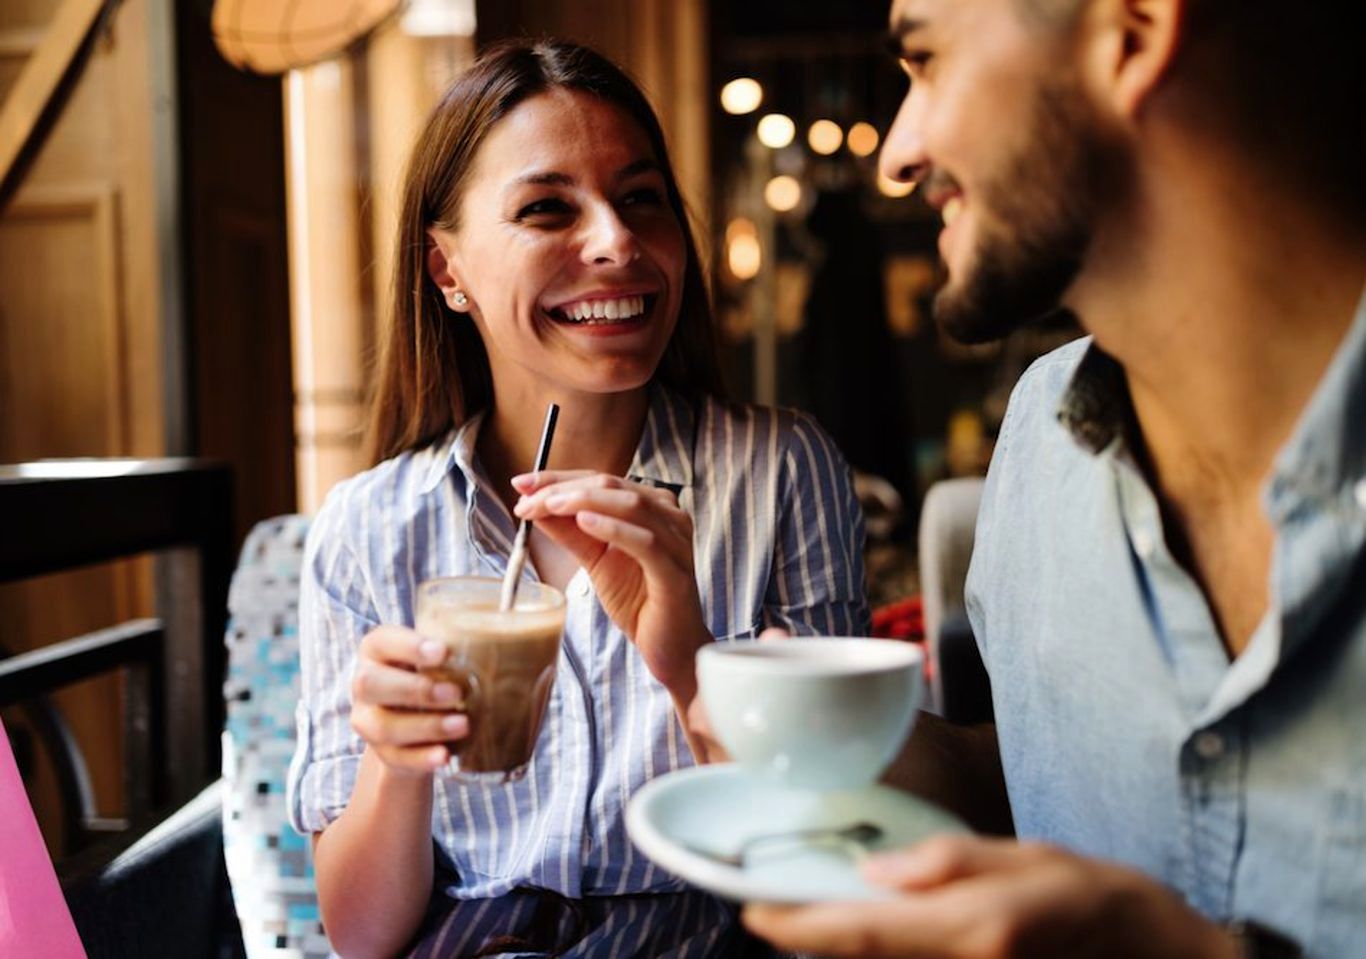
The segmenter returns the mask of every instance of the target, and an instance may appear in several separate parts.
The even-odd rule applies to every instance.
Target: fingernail
[[[445,765],[449,759],[449,754],[445,747],[436,747],[430,753],[428,757],[428,761],[432,769],[437,769]]]
[[[529,509],[529,501],[527,497],[523,496],[517,502],[514,506],[513,511],[514,515],[521,516]]]
[[[582,524],[590,526],[599,526],[604,522],[603,517],[597,514],[589,512],[582,512],[578,514],[578,521]]]
[[[534,487],[536,477],[535,473],[518,474],[512,478],[511,483],[516,489],[524,491],[528,490]]]
[[[450,715],[443,718],[441,724],[443,731],[449,734],[460,734],[466,731],[467,727],[467,718],[461,715]]]
[[[433,688],[432,693],[433,699],[439,702],[454,702],[458,695],[458,691],[453,683],[445,682],[436,684]]]
[[[444,645],[438,641],[434,640],[424,640],[419,647],[419,655],[425,661],[432,663],[440,662],[444,658],[445,652]]]

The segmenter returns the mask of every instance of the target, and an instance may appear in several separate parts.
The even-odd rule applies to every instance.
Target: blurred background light
[[[850,128],[847,138],[849,151],[860,157],[866,157],[874,153],[879,143],[879,134],[875,127],[865,121],[859,121]]]
[[[758,138],[763,145],[775,149],[779,149],[788,145],[792,142],[795,136],[795,122],[784,114],[766,114],[760,119],[757,129]]]
[[[801,183],[794,177],[789,175],[778,175],[769,180],[764,189],[765,200],[769,207],[778,212],[787,212],[793,210],[799,205],[802,195]]]
[[[727,264],[731,272],[737,279],[748,280],[757,275],[762,264],[762,254],[756,228],[753,222],[743,217],[737,217],[728,224],[726,230],[726,246]]]
[[[822,155],[831,155],[839,149],[843,141],[843,132],[839,125],[829,119],[822,119],[814,122],[811,126],[808,133],[808,143],[813,151]]]
[[[720,98],[723,109],[730,114],[739,115],[751,113],[761,104],[763,97],[763,88],[754,78],[742,77],[726,82],[721,91]]]

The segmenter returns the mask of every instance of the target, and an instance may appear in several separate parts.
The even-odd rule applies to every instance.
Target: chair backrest
[[[248,959],[287,955],[307,959],[331,954],[320,922],[309,842],[288,824],[285,794],[286,775],[295,744],[295,708],[299,698],[298,596],[303,547],[309,523],[303,516],[284,516],[260,522],[247,537],[229,592],[228,669],[225,691],[227,719],[223,736],[224,820],[224,852]]]
[[[945,700],[943,660],[940,648],[941,633],[944,622],[965,612],[964,588],[973,546],[976,522],[984,482],[981,478],[969,477],[938,481],[929,488],[923,503],[919,526],[919,551],[925,632],[931,660],[934,665],[930,709],[941,711]]]

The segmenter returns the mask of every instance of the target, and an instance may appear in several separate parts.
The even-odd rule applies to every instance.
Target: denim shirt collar
[[[1304,644],[1335,605],[1354,576],[1362,576],[1362,549],[1366,541],[1366,296],[1364,292],[1349,329],[1289,438],[1277,455],[1262,494],[1263,507],[1275,530],[1270,587],[1274,617],[1265,642],[1254,637],[1241,672],[1247,673],[1219,697],[1224,706],[1253,692],[1276,666]],[[1056,416],[1080,447],[1093,454],[1128,460],[1134,419],[1122,366],[1092,342],[1086,349],[1060,402]]]
[[[1116,360],[1091,341],[1075,371],[1057,410],[1058,420],[1070,433],[1079,446],[1094,455],[1099,455],[1118,440],[1123,441],[1130,417],[1130,399],[1123,369]]]
[[[1338,604],[1350,582],[1366,579],[1362,553],[1366,538],[1366,296],[1362,297],[1350,327],[1286,444],[1281,448],[1261,495],[1265,510],[1277,531],[1272,573],[1272,596],[1282,615],[1282,657],[1299,646]]]
[[[1312,396],[1288,442],[1279,451],[1263,498],[1269,515],[1278,525],[1305,499],[1326,509],[1335,510],[1341,505],[1356,513],[1366,508],[1366,294],[1364,290],[1348,332]],[[1093,454],[1101,454],[1117,440],[1125,442],[1132,423],[1132,406],[1122,366],[1093,342],[1089,344],[1056,411],[1059,420],[1081,447]]]
[[[1278,454],[1263,499],[1269,514],[1276,523],[1284,522],[1295,509],[1307,502],[1326,511],[1361,516],[1366,510],[1366,292],[1362,296],[1348,331],[1310,399],[1291,436]]]

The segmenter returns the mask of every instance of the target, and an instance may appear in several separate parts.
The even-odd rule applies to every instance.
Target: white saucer
[[[814,842],[776,842],[753,848],[742,867],[717,862],[697,850],[733,854],[745,841],[760,835],[870,823],[882,829],[882,838],[868,847],[872,852],[909,845],[933,833],[968,831],[956,817],[914,796],[880,785],[849,792],[822,792],[792,789],[746,775],[733,763],[701,766],[669,773],[646,784],[629,800],[625,822],[632,841],[656,863],[700,888],[732,900],[783,903],[887,898],[890,892],[863,881],[857,866],[862,854],[851,843]]]

